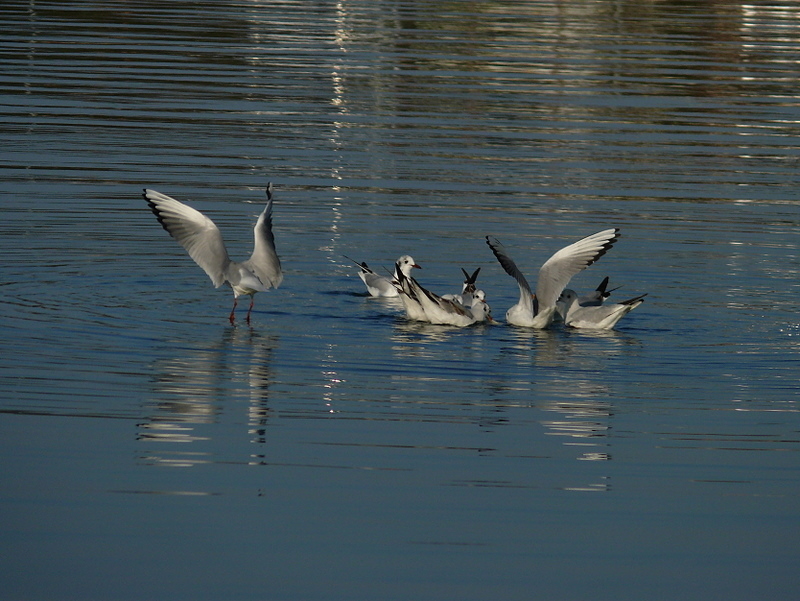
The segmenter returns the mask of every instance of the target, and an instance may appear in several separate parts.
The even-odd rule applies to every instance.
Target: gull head
[[[404,255],[399,258],[396,263],[397,268],[402,272],[404,276],[409,277],[411,272],[412,268],[421,268],[414,260],[410,255]]]

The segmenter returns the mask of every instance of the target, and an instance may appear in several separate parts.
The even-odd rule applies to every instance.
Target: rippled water
[[[1,179],[0,498],[0,576],[4,599],[795,599],[797,588],[799,467],[798,175],[800,12],[793,3],[626,2],[140,2],[4,2],[0,8]],[[518,293],[482,240],[487,233],[499,238],[531,279],[550,253],[607,226],[622,228],[614,249],[572,283],[587,291],[608,274],[622,299],[647,291],[647,301],[610,332],[525,331],[502,324],[460,330],[407,323],[395,302],[368,298],[346,254],[382,269],[407,252],[423,265],[420,282],[441,293],[459,289],[461,268],[482,270],[479,281],[500,321]],[[218,222],[234,256],[246,255],[268,180],[276,187],[275,234],[286,277],[281,289],[257,295],[252,324],[229,325],[230,291],[217,290],[157,223],[139,194],[147,186],[191,203]]]

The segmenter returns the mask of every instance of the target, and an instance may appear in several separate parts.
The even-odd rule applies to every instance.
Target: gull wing
[[[479,267],[470,275],[467,271],[462,268],[461,269],[465,277],[462,293],[474,293],[476,289],[475,283],[480,272],[481,268]]]
[[[399,296],[409,319],[420,321],[430,321],[427,316],[414,291],[413,278],[407,277],[400,268],[400,263],[395,263],[395,275],[396,287],[398,290]]]
[[[341,255],[353,263],[361,269],[361,273],[375,273],[368,265],[366,262],[359,262],[346,255]]]
[[[595,290],[577,298],[578,305],[582,307],[595,306],[601,306],[606,298],[610,295],[610,291],[607,291],[608,282],[610,277],[606,276],[601,282]]]
[[[367,288],[370,294],[374,296],[377,295],[387,297],[396,295],[397,291],[391,280],[388,278],[380,275],[370,268],[366,262],[359,262],[343,254],[343,256],[358,266],[360,270],[358,275]]]
[[[219,229],[210,219],[197,210],[170,197],[153,190],[145,189],[143,196],[162,226],[177,242],[183,246],[192,258],[209,276],[215,287],[219,287],[226,281],[225,272],[231,262]]]
[[[554,306],[559,296],[574,275],[585,269],[600,258],[610,249],[620,236],[619,228],[612,228],[593,234],[559,250],[544,263],[540,270],[537,282],[536,295],[540,306]]]
[[[280,260],[276,252],[274,237],[272,230],[272,209],[273,205],[272,194],[272,184],[268,183],[266,191],[268,201],[265,208],[260,215],[254,228],[254,249],[251,257],[242,264],[253,272],[267,288],[272,287],[276,288],[281,284],[283,277]]]
[[[533,301],[531,289],[526,279],[514,262],[508,255],[503,246],[497,239],[486,236],[486,242],[505,271],[517,281],[520,291],[520,304],[533,315]]]
[[[443,298],[421,286],[415,279],[411,278],[411,282],[418,297],[422,296],[417,291],[421,291],[424,296],[432,303],[441,310],[447,313],[459,315],[467,317],[471,317],[471,313],[467,311],[467,309],[452,300]]]

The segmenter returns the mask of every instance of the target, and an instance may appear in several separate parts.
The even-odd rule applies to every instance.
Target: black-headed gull
[[[564,289],[561,294],[557,303],[559,312],[567,326],[576,328],[595,329],[612,329],[622,317],[643,303],[645,294],[617,303],[602,303],[605,297],[601,296],[598,303],[597,296],[592,294],[581,297],[572,289]]]
[[[532,293],[530,286],[524,276],[499,242],[495,238],[486,237],[486,242],[505,271],[518,282],[520,293],[520,300],[506,312],[507,322],[514,325],[536,328],[545,328],[552,323],[556,310],[556,303],[561,293],[572,277],[596,261],[609,250],[620,236],[619,229],[611,228],[594,234],[563,248],[551,256],[540,268],[536,286],[536,294]]]
[[[439,325],[450,325],[460,327],[464,327],[483,321],[493,321],[491,315],[491,309],[485,301],[485,296],[482,291],[476,291],[476,296],[470,307],[466,307],[455,301],[441,297],[429,291],[423,287],[413,278],[398,270],[397,276],[401,291],[401,298],[408,298],[403,302],[414,307],[413,312],[409,312],[406,305],[408,317],[413,319]]]
[[[278,287],[283,279],[280,260],[276,253],[272,225],[272,183],[266,188],[267,202],[254,227],[254,249],[250,258],[242,262],[231,261],[218,227],[207,217],[195,209],[168,196],[150,189],[145,189],[143,196],[165,230],[183,246],[195,262],[207,273],[216,288],[226,282],[231,286],[234,296],[234,304],[229,318],[233,324],[239,295],[250,295],[251,301],[247,316],[249,323],[255,293]]]

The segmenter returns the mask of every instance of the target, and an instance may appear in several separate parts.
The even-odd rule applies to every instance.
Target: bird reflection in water
[[[217,460],[203,447],[214,438],[215,428],[226,421],[236,424],[241,423],[241,410],[246,410],[247,435],[252,443],[261,444],[265,442],[267,422],[269,418],[268,391],[273,378],[271,370],[272,355],[278,343],[278,337],[271,335],[265,336],[249,328],[228,327],[218,342],[202,348],[197,343],[182,341],[171,341],[178,355],[155,361],[153,365],[152,400],[146,409],[150,416],[139,425],[138,440],[153,443],[192,443],[190,450],[178,450],[174,447],[148,455],[144,458],[151,463],[184,467]]]
[[[520,328],[514,328],[503,334],[508,338],[497,360],[506,376],[506,385],[518,394],[521,389],[529,391],[531,407],[543,412],[538,420],[546,436],[556,438],[574,460],[601,463],[612,460],[614,402],[617,358],[621,366],[625,361],[624,356],[637,353],[641,346],[635,337],[616,331],[586,331],[574,332],[558,328],[540,331]],[[560,483],[562,489],[575,491],[608,491],[611,481],[606,473],[594,473],[587,482]],[[496,393],[502,399],[506,391],[501,389]]]

